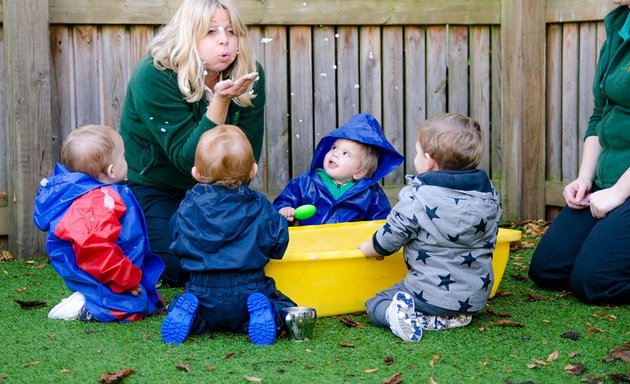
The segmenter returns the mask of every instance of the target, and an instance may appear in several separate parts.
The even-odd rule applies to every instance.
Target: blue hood
[[[34,223],[41,231],[49,231],[53,221],[58,221],[74,201],[78,197],[96,188],[103,186],[104,184],[86,174],[78,172],[71,172],[64,166],[57,163],[54,168],[52,175],[41,180],[39,190],[35,201],[33,217]]]
[[[347,123],[332,131],[326,136],[322,138],[318,144],[314,153],[309,172],[314,175],[316,168],[323,168],[323,161],[325,156],[337,139],[347,139],[362,143],[371,145],[377,148],[378,156],[378,167],[376,171],[368,180],[371,185],[374,181],[378,181],[400,166],[404,159],[402,155],[388,142],[378,121],[371,114],[355,114]]]

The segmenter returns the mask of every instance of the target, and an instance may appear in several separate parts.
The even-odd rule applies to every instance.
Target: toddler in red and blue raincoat
[[[150,252],[147,232],[143,214],[128,186],[115,184],[126,179],[127,169],[122,138],[115,129],[105,126],[91,125],[73,131],[64,142],[62,149],[62,164],[56,164],[52,175],[42,180],[36,197],[33,217],[35,225],[41,230],[48,232],[46,248],[51,264],[73,294],[56,305],[49,313],[48,318],[71,320],[122,321],[137,321],[163,307],[163,300],[156,287],[160,275],[164,268],[163,260]]]

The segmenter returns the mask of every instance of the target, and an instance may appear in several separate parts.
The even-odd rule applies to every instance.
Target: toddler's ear
[[[366,176],[367,172],[363,167],[356,172],[354,173],[352,177],[354,181],[357,181]]]
[[[108,178],[113,179],[115,179],[114,166],[115,165],[111,164],[107,167],[106,172],[106,174]]]
[[[250,180],[254,179],[254,178],[257,174],[258,170],[258,166],[257,163],[254,163],[250,172]]]
[[[430,154],[426,153],[425,152],[426,165],[427,171],[435,171],[439,170],[439,167],[437,163],[432,157]]]
[[[196,167],[194,165],[191,170],[191,175],[194,179],[198,181],[200,180],[200,176],[198,171]]]

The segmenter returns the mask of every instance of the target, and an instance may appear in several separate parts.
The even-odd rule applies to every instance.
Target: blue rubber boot
[[[165,319],[162,324],[161,331],[162,338],[165,343],[171,343],[177,345],[183,343],[189,335],[195,318],[198,306],[198,300],[195,295],[188,293],[183,293],[178,299],[174,305],[169,305],[169,311]]]
[[[250,319],[248,329],[249,338],[253,344],[262,345],[268,345],[274,343],[276,336],[276,328],[275,315],[273,307],[269,300],[262,294],[258,292],[252,294],[248,297],[247,304],[248,310],[250,315]]]

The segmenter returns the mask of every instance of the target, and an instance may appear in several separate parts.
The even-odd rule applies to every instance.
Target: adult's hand
[[[573,209],[583,209],[589,205],[590,190],[592,185],[591,181],[583,178],[577,178],[566,186],[563,191],[563,195],[568,206]]]
[[[258,77],[258,72],[253,72],[248,74],[247,74],[240,77],[235,80],[224,80],[217,83],[214,88],[214,97],[217,97],[229,100],[229,99],[240,96],[249,90]]]
[[[622,204],[623,204],[626,199],[622,191],[618,191],[613,185],[613,187],[593,192],[590,196],[590,209],[593,216],[600,219],[606,216],[611,211]]]

